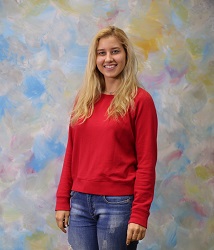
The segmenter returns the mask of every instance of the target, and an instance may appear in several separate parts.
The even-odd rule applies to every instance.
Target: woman
[[[126,34],[119,28],[111,26],[98,32],[93,41],[90,48],[83,86],[78,95],[72,112],[66,151],[61,177],[57,192],[56,213],[57,226],[65,233],[68,225],[68,240],[73,250],[97,250],[102,249],[113,250],[136,249],[138,241],[144,238],[147,226],[150,206],[153,198],[155,179],[155,169],[157,154],[156,140],[157,136],[157,119],[155,107],[151,96],[143,89],[139,87],[136,77],[137,66],[133,48]]]

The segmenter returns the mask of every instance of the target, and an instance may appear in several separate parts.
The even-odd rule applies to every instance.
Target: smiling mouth
[[[108,69],[112,69],[116,67],[118,65],[104,65],[104,68]]]

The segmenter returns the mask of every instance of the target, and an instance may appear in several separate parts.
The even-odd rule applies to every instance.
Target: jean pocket
[[[77,192],[72,190],[70,193],[70,197],[71,199],[74,198],[74,197]]]
[[[133,195],[128,195],[124,196],[103,196],[105,202],[109,204],[127,204],[132,203],[133,199]]]

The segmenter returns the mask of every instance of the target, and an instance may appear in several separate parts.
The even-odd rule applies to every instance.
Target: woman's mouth
[[[104,68],[108,69],[112,69],[116,67],[118,65],[116,64],[112,65],[104,65]]]

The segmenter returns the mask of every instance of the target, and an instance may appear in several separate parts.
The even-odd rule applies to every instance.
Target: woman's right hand
[[[58,210],[59,211],[56,211],[55,217],[56,219],[57,225],[65,234],[66,232],[65,228],[68,227],[68,226],[70,211],[66,211]]]

